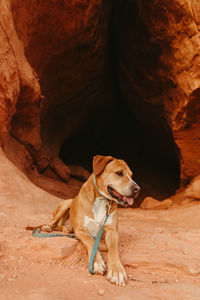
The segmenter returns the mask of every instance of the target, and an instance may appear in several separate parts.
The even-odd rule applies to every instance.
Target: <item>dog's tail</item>
[[[36,226],[28,226],[27,225],[26,230],[34,230],[38,228],[43,229],[43,226],[45,229],[48,228],[48,231],[52,231],[55,227],[63,225],[69,217],[69,212],[72,202],[73,199],[67,199],[69,200],[64,200],[64,201],[60,203],[53,214],[53,217],[51,221],[47,224],[40,225]]]
[[[31,226],[27,225],[25,229],[28,230],[34,230],[38,228],[42,229],[41,228],[46,224],[42,224],[42,225],[35,226]]]

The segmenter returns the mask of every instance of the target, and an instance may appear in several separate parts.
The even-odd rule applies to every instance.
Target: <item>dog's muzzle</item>
[[[132,190],[134,198],[136,198],[138,195],[140,191],[140,188],[135,182],[132,187]]]
[[[133,188],[132,186],[132,195],[128,196],[122,195],[119,193],[113,188],[109,185],[107,188],[108,191],[111,196],[115,199],[118,204],[125,206],[129,205],[133,205],[134,201],[134,200],[137,196],[139,194],[140,188],[137,184],[134,184]]]

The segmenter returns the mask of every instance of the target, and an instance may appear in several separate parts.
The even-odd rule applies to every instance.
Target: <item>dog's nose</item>
[[[133,194],[136,195],[139,193],[140,189],[140,187],[136,184],[134,184],[132,188]]]

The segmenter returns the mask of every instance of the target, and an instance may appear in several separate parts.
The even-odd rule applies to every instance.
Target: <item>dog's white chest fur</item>
[[[100,229],[103,224],[104,221],[106,216],[106,209],[107,211],[106,205],[107,201],[106,198],[102,197],[98,197],[100,198],[96,198],[92,210],[93,214],[93,218],[86,216],[85,215],[84,221],[84,225],[88,230],[91,236],[94,238],[97,236]],[[112,216],[114,212],[110,214],[106,222],[106,225],[108,225],[112,223]]]

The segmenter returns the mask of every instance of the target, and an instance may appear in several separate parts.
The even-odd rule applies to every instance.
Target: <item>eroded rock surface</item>
[[[58,157],[61,146],[65,141],[66,156],[83,156],[83,161],[89,160],[85,153],[91,156],[101,152],[119,156],[136,165],[136,171],[140,179],[145,181],[147,186],[152,172],[158,167],[163,174],[162,183],[167,175],[169,183],[163,185],[168,186],[169,194],[173,194],[180,184],[184,187],[200,172],[199,103],[200,91],[199,60],[199,7],[197,1],[177,0],[160,2],[156,0],[146,1],[79,1],[48,1],[2,0],[0,5],[1,13],[0,17],[1,61],[0,137],[5,153],[39,185],[38,175],[42,173],[56,180],[68,181],[71,171]],[[67,152],[72,137],[78,133],[77,143]],[[149,190],[155,190],[160,172],[155,176],[154,183]],[[80,130],[86,126],[88,130],[87,135]],[[170,196],[166,192],[162,198]]]
[[[163,136],[160,130],[162,126],[169,126],[173,137],[180,152],[181,170],[181,180],[182,184],[186,184],[195,176],[199,175],[200,163],[199,157],[200,141],[199,119],[200,117],[199,102],[200,96],[199,90],[200,86],[200,72],[199,68],[200,58],[199,51],[200,47],[199,14],[199,4],[195,1],[180,0],[170,1],[166,0],[161,2],[156,0],[148,1],[137,0],[137,6],[135,1],[118,1],[118,11],[116,21],[116,36],[117,44],[118,76],[121,89],[124,98],[132,109],[134,116],[144,123],[146,127],[150,126],[152,131],[156,137],[153,142],[158,138],[162,140]],[[166,139],[163,143],[163,151],[166,146]],[[152,142],[147,139],[146,146]],[[170,149],[166,150],[170,156]]]

